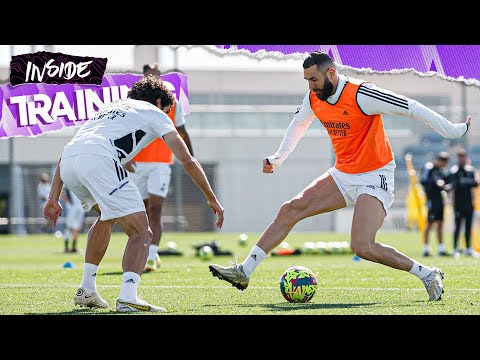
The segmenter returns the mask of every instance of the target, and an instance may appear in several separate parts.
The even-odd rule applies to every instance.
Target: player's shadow
[[[99,276],[106,276],[119,275],[123,275],[123,271],[115,271],[113,272],[104,272],[100,274],[97,275]],[[142,276],[150,274],[157,274],[162,271],[144,271],[142,274]]]
[[[86,315],[84,316],[94,315],[98,316],[99,315],[123,315],[125,314],[118,313],[111,309],[108,310],[108,311],[96,309],[78,308],[77,309],[73,309],[69,311],[58,312],[44,313],[40,314],[34,313],[29,313],[23,314],[27,316],[30,315]]]
[[[104,272],[100,274],[97,275],[99,276],[104,276],[119,275],[123,275],[123,271],[116,271],[114,272]]]
[[[288,303],[284,304],[271,304],[273,303],[265,304],[257,304],[253,305],[253,306],[258,307],[262,307],[267,309],[273,312],[283,312],[303,310],[328,309],[347,309],[372,306],[376,306],[380,303],[371,302],[373,303],[298,303],[292,304]],[[251,305],[243,304],[239,304],[236,306],[243,307],[252,307]]]

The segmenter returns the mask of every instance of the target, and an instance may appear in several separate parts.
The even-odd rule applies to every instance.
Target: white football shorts
[[[135,183],[143,199],[147,199],[150,193],[161,197],[166,198],[168,193],[172,170],[170,163],[150,162],[136,162],[135,172],[129,173],[131,178]]]
[[[355,174],[346,173],[338,170],[334,167],[330,168],[328,172],[334,180],[342,194],[348,207],[355,204],[359,195],[364,194],[368,194],[375,197],[382,202],[382,203],[386,213],[393,203],[394,197],[394,174],[396,166],[395,161],[393,160],[379,169],[367,172]]]
[[[85,212],[82,207],[76,206],[72,207],[68,206],[67,209],[66,223],[66,227],[70,229],[75,229],[79,230],[82,228],[85,216]]]
[[[60,175],[66,187],[75,193],[80,200],[85,211],[89,211],[97,203],[101,211],[101,215],[100,219],[103,221],[118,218],[138,212],[146,211],[142,198],[136,186],[118,160],[114,158],[92,154],[80,154],[61,159],[60,168]]]

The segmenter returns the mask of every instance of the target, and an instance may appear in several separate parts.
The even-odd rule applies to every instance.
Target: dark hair
[[[145,64],[143,67],[143,75],[145,76],[148,71],[153,71],[158,72],[159,76],[161,74],[160,67],[161,66],[157,63],[153,63],[151,64]]]
[[[161,78],[152,76],[144,77],[141,78],[133,84],[126,97],[133,99],[146,101],[154,105],[156,105],[157,98],[160,98],[162,107],[173,105],[175,101],[175,97],[171,92],[166,86]]]
[[[467,150],[463,149],[458,149],[457,154],[459,156],[467,156],[468,154],[467,155]]]
[[[304,60],[303,64],[303,68],[305,69],[309,68],[314,65],[318,66],[317,67],[317,70],[325,70],[329,68],[336,68],[334,61],[326,52],[320,51],[315,51],[310,53],[308,57]]]

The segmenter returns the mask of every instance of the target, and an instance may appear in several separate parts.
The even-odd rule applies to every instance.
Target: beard
[[[314,90],[315,94],[319,100],[326,101],[328,97],[330,97],[334,92],[333,87],[333,83],[326,77],[324,81],[323,88],[322,90],[318,89]]]

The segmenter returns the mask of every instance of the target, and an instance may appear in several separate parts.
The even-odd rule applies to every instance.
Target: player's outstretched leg
[[[209,265],[209,269],[213,276],[218,277],[219,279],[227,281],[238,289],[242,291],[248,287],[249,279],[245,274],[243,270],[243,266],[237,263],[236,259],[232,266],[226,267],[221,266],[216,264]]]
[[[442,282],[444,275],[443,271],[436,267],[432,267],[433,271],[429,275],[422,279],[429,296],[429,301],[436,301],[440,300],[444,291],[444,286]]]
[[[311,183],[297,195],[282,205],[272,223],[267,227],[242,263],[237,265],[237,258],[232,266],[226,267],[215,264],[209,266],[212,275],[228,282],[242,291],[248,287],[249,280],[255,270],[272,250],[281,244],[291,230],[299,221],[312,216],[346,207],[345,200],[332,177],[327,171]]]

